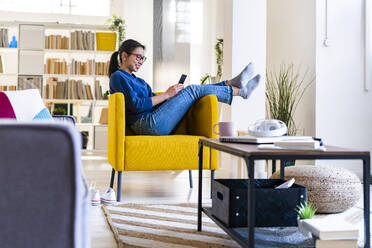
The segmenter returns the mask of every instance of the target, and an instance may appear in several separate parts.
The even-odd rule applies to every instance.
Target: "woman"
[[[206,95],[212,94],[217,96],[219,102],[223,102],[231,105],[233,96],[238,96],[247,99],[258,84],[260,80],[260,75],[253,76],[253,63],[248,64],[240,74],[231,80],[224,81],[219,83],[207,85],[191,85],[184,88],[183,84],[176,84],[171,86],[162,94],[157,95],[153,93],[151,87],[142,79],[137,77],[132,73],[138,71],[147,58],[144,55],[145,46],[134,40],[130,39],[123,42],[118,51],[114,52],[111,57],[109,69],[110,83],[110,93],[122,92],[125,97],[125,116],[127,125],[131,127],[136,134],[143,135],[167,135],[171,134],[185,114],[195,101]]]

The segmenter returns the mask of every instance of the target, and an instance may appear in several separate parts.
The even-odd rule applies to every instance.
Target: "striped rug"
[[[138,247],[177,248],[200,247],[240,247],[237,243],[230,238],[226,233],[212,222],[207,216],[203,215],[203,232],[196,232],[197,220],[197,205],[195,204],[137,204],[120,204],[112,206],[103,206],[104,213],[117,241],[119,247]]]

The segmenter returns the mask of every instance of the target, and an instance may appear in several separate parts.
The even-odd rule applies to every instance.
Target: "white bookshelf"
[[[68,115],[72,107],[73,113],[77,120],[77,127],[81,130],[89,130],[89,139],[88,150],[94,150],[94,138],[95,129],[100,125],[98,122],[100,117],[101,109],[108,106],[108,100],[97,100],[95,96],[95,81],[99,80],[102,90],[102,96],[109,88],[109,79],[107,75],[96,75],[95,70],[95,62],[108,62],[113,51],[101,51],[97,50],[97,42],[95,36],[95,32],[113,32],[105,25],[90,25],[50,22],[25,22],[12,21],[8,22],[0,22],[0,28],[8,28],[9,42],[14,34],[18,43],[18,48],[0,47],[0,56],[2,57],[3,71],[0,75],[0,85],[18,85],[18,82],[21,77],[40,77],[42,82],[41,87],[41,92],[46,105],[53,109],[55,104],[67,104]],[[56,78],[60,81],[71,80],[81,80],[85,84],[89,84],[92,91],[93,99],[46,99],[44,93],[44,88],[48,78]],[[71,32],[80,31],[94,33],[94,50],[83,50],[71,49]],[[60,58],[67,62],[68,72],[65,74],[47,74],[45,70],[45,65],[48,58]],[[49,35],[61,35],[69,38],[69,49],[45,49],[45,37]],[[91,74],[87,75],[74,74],[70,73],[71,68],[70,62],[73,60],[84,62],[92,59]],[[80,123],[88,113],[92,106],[92,121],[89,123]]]

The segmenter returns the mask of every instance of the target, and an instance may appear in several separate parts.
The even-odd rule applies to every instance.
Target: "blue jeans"
[[[209,95],[216,95],[219,102],[222,102],[231,105],[233,94],[232,87],[226,84],[226,80],[220,83],[205,85],[192,85],[188,86],[179,92],[178,94],[164,102],[151,112],[143,116],[139,119],[131,126],[135,133],[141,135],[168,135],[172,133],[193,103],[204,96]]]

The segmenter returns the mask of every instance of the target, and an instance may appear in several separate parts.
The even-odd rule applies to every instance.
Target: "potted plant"
[[[298,223],[298,227],[300,232],[306,237],[311,237],[311,232],[310,232],[303,227],[303,220],[305,219],[309,219],[313,218],[315,214],[317,209],[311,206],[311,204],[306,202],[303,202],[295,208],[295,212],[296,211],[298,215],[298,220],[297,218]]]
[[[217,67],[217,73],[214,77],[207,73],[203,76],[200,78],[201,84],[205,84],[215,82],[221,81],[220,80],[222,76],[223,57],[223,40],[222,38],[218,38],[216,43],[215,46],[216,61]]]
[[[107,24],[110,25],[110,29],[117,32],[118,34],[118,46],[122,45],[121,44],[125,39],[125,33],[126,29],[125,20],[113,14],[112,17],[107,20]]]
[[[268,118],[281,120],[287,125],[288,131],[288,135],[292,136],[296,135],[298,129],[294,120],[294,115],[299,104],[305,92],[314,81],[314,77],[307,81],[307,71],[303,74],[300,73],[300,67],[296,71],[293,64],[281,64],[278,74],[274,71],[266,71],[266,105]]]
[[[62,107],[58,107],[53,110],[53,115],[67,115],[67,111],[63,108]]]

